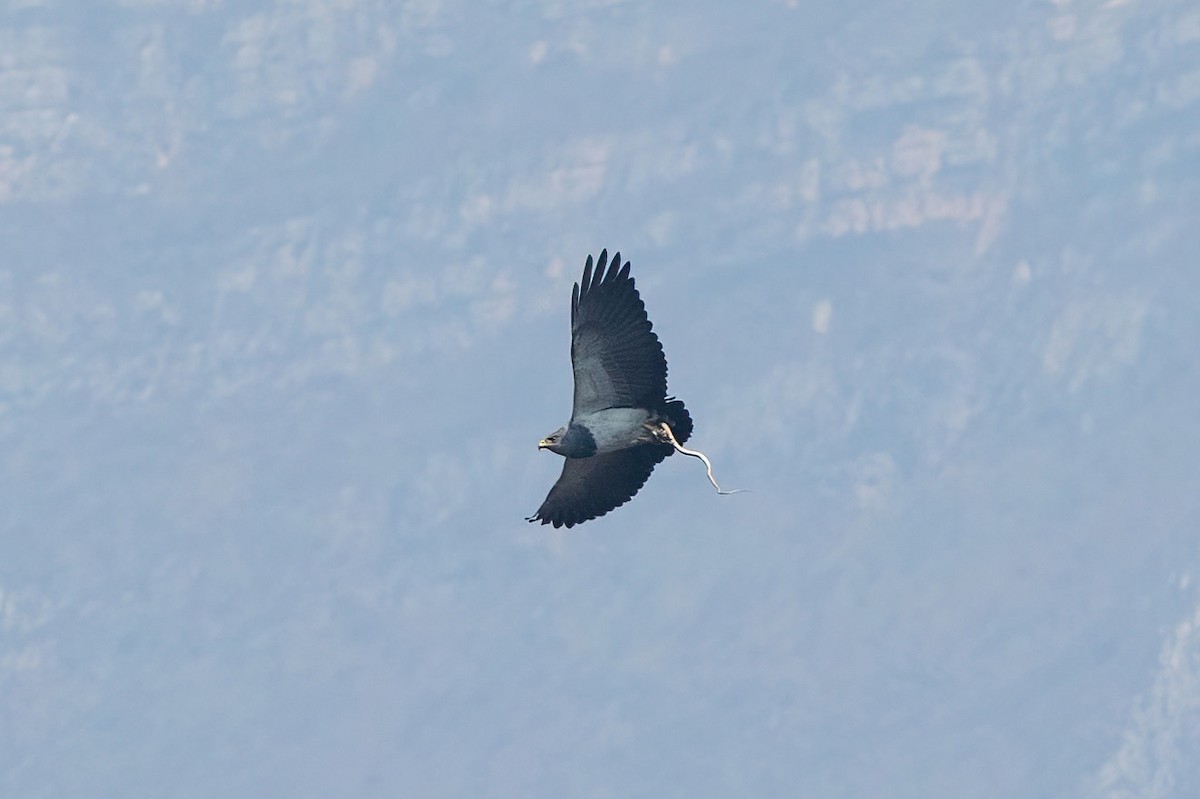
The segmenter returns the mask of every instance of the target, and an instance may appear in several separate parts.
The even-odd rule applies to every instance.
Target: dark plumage
[[[620,252],[609,262],[603,249],[593,271],[593,258],[588,256],[582,279],[573,289],[571,307],[574,396],[572,416],[567,425],[539,442],[539,447],[565,456],[563,472],[536,513],[527,520],[569,527],[601,516],[630,500],[645,483],[655,466],[675,450],[656,429],[665,421],[680,444],[692,433],[692,421],[682,401],[666,397],[667,362],[630,274],[630,262],[621,263]]]

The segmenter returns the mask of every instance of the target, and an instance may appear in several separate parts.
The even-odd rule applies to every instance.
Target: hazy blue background
[[[1200,797],[1200,7],[1192,0],[821,0],[814,2],[347,0],[11,1],[0,3],[0,795],[7,797],[1073,797]],[[606,246],[627,255],[671,363],[671,390],[686,400],[722,483],[756,493],[717,498],[696,461],[670,458],[630,506],[569,532],[527,525],[561,464],[534,444],[569,415],[568,299],[586,255]]]

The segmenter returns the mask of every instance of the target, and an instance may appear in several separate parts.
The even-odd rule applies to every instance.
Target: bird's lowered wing
[[[575,284],[572,297],[572,360],[574,375],[573,417],[612,407],[656,407],[662,403],[666,392],[667,365],[661,344],[653,331],[642,301],[629,274],[629,262],[622,266],[619,252],[609,264],[603,250],[593,272],[593,259],[588,256],[581,284]]]
[[[560,477],[534,516],[528,517],[528,521],[570,527],[603,515],[630,500],[645,483],[656,465],[673,451],[669,446],[644,444],[635,447],[600,454],[586,458],[566,458]]]

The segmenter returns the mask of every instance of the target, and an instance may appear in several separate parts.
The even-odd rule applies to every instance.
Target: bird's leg
[[[726,495],[744,492],[748,489],[722,490],[713,476],[711,462],[703,453],[685,448],[677,441],[669,425],[665,422],[660,422],[657,428],[652,427],[651,430],[660,441],[671,444],[679,453],[689,456],[699,458],[705,465],[708,479],[720,495]]]

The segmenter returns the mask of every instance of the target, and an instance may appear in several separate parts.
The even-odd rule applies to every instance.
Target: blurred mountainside
[[[291,2],[9,0],[0,16],[0,796],[394,795],[699,795],[1192,797],[1200,790],[1200,655],[1196,343],[1200,335],[1200,6],[1185,0],[803,3],[298,0]],[[568,537],[524,526],[560,467],[532,446],[569,413],[568,299],[585,257],[604,246],[627,256],[671,363],[671,391],[686,400],[722,483],[757,493],[715,500],[694,463],[670,458],[632,504]]]

